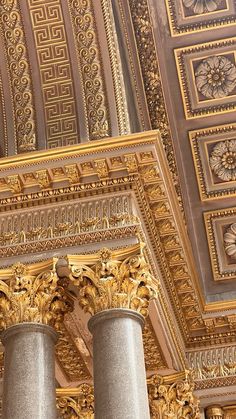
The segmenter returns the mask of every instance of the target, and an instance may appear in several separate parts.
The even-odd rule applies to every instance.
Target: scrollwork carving
[[[35,115],[30,68],[23,23],[21,15],[19,2],[16,0],[10,0],[6,2],[5,0],[0,0],[0,5],[1,23],[4,35],[10,74],[13,98],[13,102],[17,136],[17,147],[19,152],[36,150],[35,121]]]
[[[103,66],[97,36],[96,24],[94,14],[92,0],[84,0],[79,2],[74,0],[69,0],[72,21],[77,43],[78,58],[81,74],[83,80],[84,98],[87,111],[88,125],[89,129],[90,139],[97,139],[107,137],[110,135],[110,125],[107,102],[107,96],[103,73]]]

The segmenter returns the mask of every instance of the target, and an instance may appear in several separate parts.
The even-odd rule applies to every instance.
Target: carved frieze
[[[17,0],[11,0],[7,2],[4,0],[0,0],[1,28],[4,38],[7,59],[12,92],[12,105],[14,110],[15,128],[15,140],[17,151],[21,152],[36,150],[35,108],[31,71],[30,67],[29,56],[20,5]]]
[[[134,0],[129,0],[131,14],[137,45],[142,74],[144,83],[152,129],[159,129],[167,157],[170,169],[171,170],[176,190],[181,202],[181,193],[179,188],[175,154],[171,136],[166,106],[164,98],[163,88],[160,74],[158,58],[155,44],[152,21],[149,6],[147,0],[142,0],[138,3]]]
[[[187,358],[195,381],[202,380],[215,379],[221,377],[236,377],[236,346],[227,346],[229,347],[214,348],[210,348],[205,350],[201,350],[187,353]]]
[[[58,239],[60,239],[62,244],[68,242],[69,238],[79,243],[85,240],[89,241],[89,237],[96,241],[96,233],[104,234],[104,238],[107,237],[107,229],[109,229],[112,237],[112,230],[117,235],[122,234],[123,229],[129,235],[127,227],[138,225],[139,221],[138,217],[133,214],[130,194],[121,194],[117,197],[105,196],[101,198],[83,201],[74,199],[69,206],[62,203],[46,206],[41,206],[32,210],[16,211],[11,211],[11,213],[4,213],[0,215],[0,257],[6,257],[7,255],[24,253],[27,246],[30,252],[30,245],[35,252],[38,249],[49,248],[49,242],[54,243],[55,249],[59,244]],[[121,228],[120,234],[116,231]]]
[[[75,43],[77,51],[78,64],[83,82],[83,98],[85,105],[87,116],[87,125],[89,132],[89,138],[93,140],[107,137],[111,134],[110,121],[107,100],[107,95],[104,77],[104,72],[97,31],[97,25],[95,19],[93,1],[87,0],[80,2],[73,0],[68,0],[69,5],[73,29],[75,36]]]

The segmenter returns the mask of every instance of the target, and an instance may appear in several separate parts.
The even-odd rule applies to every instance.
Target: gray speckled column
[[[56,332],[50,327],[42,324],[32,323],[22,323],[10,327],[2,333],[1,339],[5,347],[4,366],[3,403],[3,419],[57,419],[56,405],[55,382],[55,370],[54,347],[57,337]]]
[[[95,419],[150,419],[147,390],[143,348],[142,335],[142,327],[144,320],[142,316],[134,311],[127,309],[113,309],[100,312],[91,318],[89,322],[89,328],[93,335],[94,378],[95,402]]]

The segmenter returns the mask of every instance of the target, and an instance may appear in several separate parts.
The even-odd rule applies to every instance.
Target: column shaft
[[[56,332],[50,327],[42,324],[32,323],[23,323],[12,326],[2,333],[2,341],[5,347],[3,405],[3,418],[8,419],[57,419],[56,405],[55,382],[55,370],[54,347],[57,337]]]
[[[94,373],[95,405],[95,419],[150,419],[147,390],[142,335],[143,317],[139,314],[132,310],[126,309],[112,309],[100,312],[91,318],[89,322],[89,327],[93,335]]]

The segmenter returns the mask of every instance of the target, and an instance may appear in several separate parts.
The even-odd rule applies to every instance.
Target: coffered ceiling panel
[[[234,25],[236,20],[236,4],[234,1],[226,0],[166,0],[166,4],[169,20],[170,28],[172,36],[185,35],[186,33],[190,33],[198,31],[210,30],[224,26]]]

